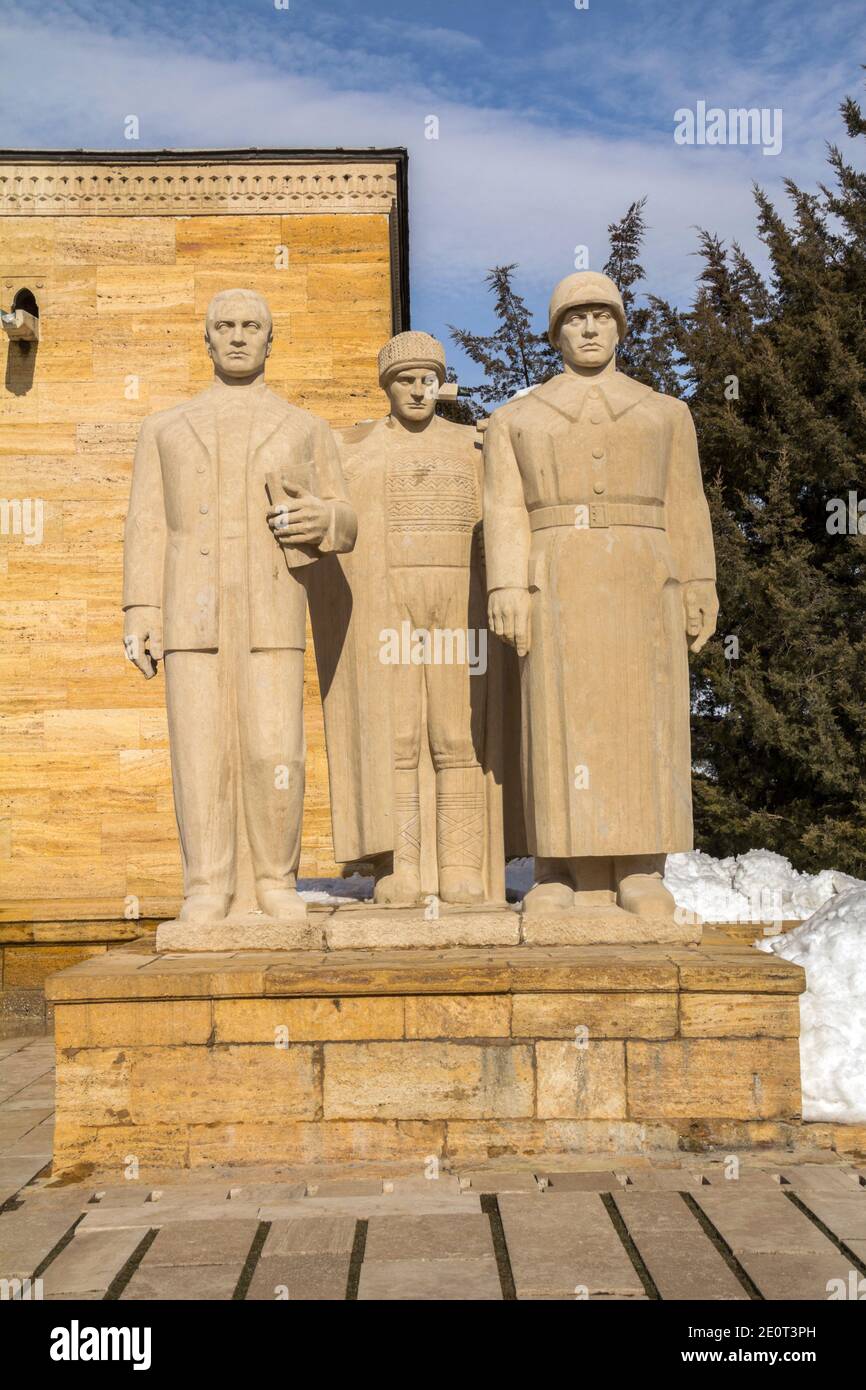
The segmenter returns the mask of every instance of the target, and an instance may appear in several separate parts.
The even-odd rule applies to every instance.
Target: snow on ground
[[[757,948],[804,966],[808,989],[800,998],[801,1039],[800,1044],[804,1120],[849,1123],[866,1123],[866,885],[847,888],[827,902],[806,922],[782,936],[756,941]]]
[[[680,908],[697,914],[706,922],[776,922],[806,919],[836,895],[856,884],[866,888],[866,883],[834,870],[824,870],[814,875],[796,871],[786,857],[767,850],[751,850],[737,857],[717,859],[699,850],[668,855],[664,881]]]

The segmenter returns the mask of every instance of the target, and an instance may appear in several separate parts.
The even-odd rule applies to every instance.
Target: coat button
[[[591,387],[588,394],[592,398],[598,398],[600,395],[600,390],[596,387]]]
[[[602,459],[604,456],[604,449],[600,447],[595,447],[592,451],[592,457],[595,459]]]
[[[201,504],[199,508],[200,514],[205,515],[209,513],[209,508],[207,504]]]
[[[605,489],[605,483],[600,480],[596,480],[593,485],[593,489],[596,494],[600,494],[604,493]]]
[[[201,546],[200,551],[201,555],[206,556],[209,554],[209,546]]]
[[[591,422],[596,425],[603,423],[603,417],[601,413],[595,412],[591,416]]]
[[[204,474],[206,471],[206,466],[203,464],[198,464],[196,470],[198,474]]]

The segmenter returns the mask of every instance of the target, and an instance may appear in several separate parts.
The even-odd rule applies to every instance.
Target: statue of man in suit
[[[550,304],[549,338],[563,355],[563,373],[494,412],[485,439],[484,525],[490,626],[522,657],[522,766],[529,845],[535,856],[536,884],[524,901],[527,913],[568,912],[580,904],[582,894],[616,900],[621,908],[644,917],[671,917],[675,903],[662,882],[666,853],[689,850],[693,842],[687,641],[697,652],[715,631],[718,608],[713,540],[691,415],[684,401],[654,392],[616,370],[616,346],[627,330],[623,301],[615,284],[605,275],[582,271],[557,285]]]
[[[124,547],[124,640],[129,656],[147,678],[164,659],[174,797],[184,869],[182,920],[203,927],[257,908],[277,924],[304,921],[306,909],[296,890],[304,789],[303,677],[306,607],[305,568],[325,553],[352,550],[357,522],[345,490],[336,444],[327,424],[270,392],[263,379],[272,341],[272,317],[265,299],[249,290],[231,289],[215,295],[206,312],[205,343],[214,368],[214,384],[188,402],[153,414],[143,421],[136,452]],[[250,860],[255,900],[242,902],[237,867]]]

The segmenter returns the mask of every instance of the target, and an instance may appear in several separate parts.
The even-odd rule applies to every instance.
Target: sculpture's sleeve
[[[485,435],[484,450],[483,529],[488,591],[507,587],[528,588],[528,572],[531,536],[521,477],[511,440],[509,427],[501,411],[493,414]]]
[[[357,517],[349,498],[343,474],[340,453],[336,437],[323,421],[314,441],[315,469],[319,497],[331,505],[331,519],[328,532],[318,548],[323,553],[349,553],[354,547],[357,534]]]
[[[673,554],[676,577],[683,583],[693,580],[715,580],[716,570],[713,538],[709,510],[703,486],[695,428],[691,413],[685,403],[678,403],[677,418],[673,428],[672,454],[668,471],[665,504],[666,528]]]
[[[124,552],[123,608],[146,606],[163,608],[163,570],[166,535],[166,523],[161,466],[156,434],[152,419],[148,418],[141,425],[134,459],[131,491],[125,527]]]

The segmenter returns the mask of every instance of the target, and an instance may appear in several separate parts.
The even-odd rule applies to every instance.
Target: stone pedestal
[[[433,1154],[443,1161],[580,1152],[628,1153],[791,1142],[799,1127],[798,995],[805,986],[802,969],[708,931],[700,945],[530,945],[516,940],[517,914],[504,913],[515,936],[503,945],[333,948],[333,942],[357,917],[359,941],[381,914],[361,909],[351,913],[311,913],[331,950],[158,955],[145,942],[81,963],[50,978],[47,992],[56,1010],[57,1064],[56,1169],[118,1170],[130,1154],[148,1169],[243,1163],[394,1162],[421,1166]],[[475,928],[482,937],[489,927],[478,912]]]

